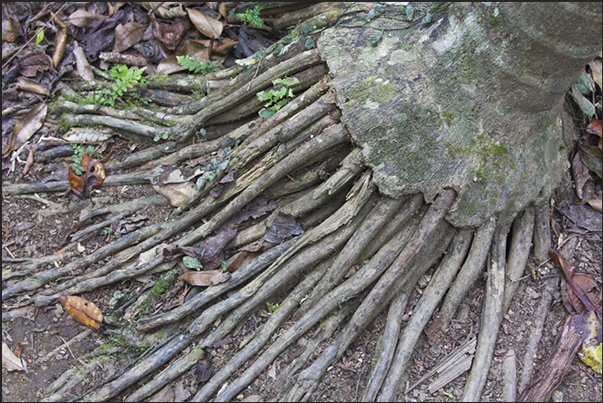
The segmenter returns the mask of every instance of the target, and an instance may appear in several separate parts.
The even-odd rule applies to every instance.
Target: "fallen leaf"
[[[600,195],[598,198],[592,199],[586,202],[592,207],[599,212],[602,212],[602,198]]]
[[[548,254],[554,264],[561,268],[565,278],[562,282],[562,297],[564,305],[569,312],[573,314],[574,312],[581,313],[586,310],[596,311],[601,316],[601,291],[593,277],[587,273],[576,273],[574,266],[570,263],[555,249],[551,249]]]
[[[5,19],[3,15],[2,24],[2,41],[15,42],[17,38],[20,34],[21,27],[19,22],[15,20],[9,19]]]
[[[15,121],[12,133],[8,143],[2,154],[4,158],[12,151],[20,148],[27,141],[28,141],[35,132],[42,127],[47,113],[47,107],[46,103],[40,103],[20,119],[15,120]]]
[[[58,25],[58,29],[54,41],[54,48],[53,55],[52,59],[54,68],[57,68],[63,57],[66,46],[68,35],[66,26],[61,19],[57,16],[53,14],[53,18],[54,22]]]
[[[103,320],[103,316],[99,308],[93,303],[81,297],[75,296],[66,296],[68,297],[60,296],[58,299],[68,313],[77,321],[87,326],[99,329]]]
[[[233,49],[238,43],[239,42],[229,38],[222,38],[221,43],[218,43],[217,41],[213,43],[212,48],[212,53],[216,53],[220,54],[225,55]]]
[[[579,145],[578,150],[582,161],[587,168],[597,174],[601,179],[602,175],[602,153],[600,149],[596,147],[587,145]]]
[[[238,252],[226,261],[227,267],[228,272],[232,273],[244,266],[249,262],[253,260],[259,253],[253,253],[257,251],[250,252],[243,250]]]
[[[183,204],[191,198],[194,194],[196,190],[196,187],[194,183],[189,181],[190,182],[178,183],[174,183],[168,184],[161,186],[153,185],[153,189],[159,193],[167,198],[172,206],[177,207]]]
[[[598,83],[599,88],[603,88],[602,81],[602,74],[603,76],[602,67],[602,58],[600,57],[596,57],[590,64],[592,72],[593,80],[594,80],[597,85]]]
[[[584,193],[583,188],[586,183],[591,177],[588,170],[581,160],[579,153],[576,153],[572,161],[572,174],[574,181],[576,194],[581,201]]]
[[[102,163],[87,154],[83,154],[81,164],[80,164],[84,169],[84,174],[81,176],[76,175],[71,166],[69,166],[68,173],[68,181],[73,192],[81,198],[89,197],[92,190],[100,188],[105,178],[105,172]]]
[[[595,311],[590,311],[586,310],[579,314],[570,316],[569,320],[566,321],[567,324],[576,328],[577,333],[581,335],[582,341],[581,348],[578,352],[578,358],[589,366],[596,372],[602,374],[602,331],[601,322]]]
[[[196,286],[210,286],[219,284],[225,282],[230,279],[230,274],[226,273],[221,270],[208,270],[199,272],[195,271],[189,271],[180,276],[179,279],[185,281],[190,284]]]
[[[158,21],[154,21],[154,28],[155,26],[154,36],[170,50],[176,50],[181,41],[184,34],[189,28],[190,24],[188,20],[181,18],[176,18],[173,23],[165,23]]]
[[[71,143],[82,143],[99,142],[104,141],[112,137],[114,133],[112,129],[103,128],[83,127],[72,127],[61,137]]]
[[[48,96],[50,93],[47,87],[44,86],[39,83],[27,78],[23,77],[19,77],[17,80],[16,88],[20,90],[27,91],[35,93],[42,95]]]
[[[233,342],[231,335],[227,335],[226,337],[213,344],[213,348],[216,349],[229,344]]]
[[[168,384],[162,389],[150,398],[149,397],[149,402],[174,402],[174,394],[172,389],[170,385]]]
[[[94,14],[87,11],[83,9],[78,9],[69,16],[65,21],[66,22],[76,26],[80,28],[84,28],[88,26],[92,21],[99,20],[103,20],[107,18],[106,16]]]
[[[304,232],[302,228],[297,223],[292,215],[283,213],[279,211],[264,236],[265,241],[273,243],[280,243],[287,238],[293,236],[301,234]]]
[[[223,23],[219,21],[212,18],[206,16],[199,11],[194,9],[188,8],[187,10],[189,17],[191,21],[200,32],[207,37],[215,39],[219,39],[222,32],[223,27]]]
[[[209,348],[204,348],[204,355],[197,363],[195,374],[197,382],[198,383],[206,382],[210,379],[213,372],[214,368],[211,364],[211,352]]]
[[[19,71],[23,76],[30,77],[35,77],[38,71],[44,71],[50,69],[52,66],[52,59],[41,49],[36,48],[20,59],[18,63],[19,67]]]
[[[143,25],[133,21],[131,21],[124,25],[120,24],[116,26],[115,31],[115,44],[113,50],[113,52],[121,53],[142,40],[144,35],[145,27]]]
[[[74,48],[73,53],[75,57],[76,61],[76,65],[77,71],[80,76],[83,80],[90,81],[94,80],[94,76],[90,65],[87,59],[83,49],[78,45],[77,40],[74,44]]]
[[[188,389],[184,387],[184,382],[186,381],[182,381],[178,383],[177,383],[174,389],[174,400],[178,402],[183,402],[188,400],[191,395],[191,393]]]
[[[202,243],[195,247],[195,254],[205,269],[210,270],[220,267],[223,260],[223,250],[225,246],[236,234],[237,230],[234,228],[227,224],[223,225],[216,235],[205,239]]]
[[[602,138],[602,121],[600,120],[596,120],[592,122],[586,127],[587,132],[597,135]]]
[[[7,344],[3,342],[2,345],[2,367],[9,371],[25,371],[25,367],[23,364],[22,360],[15,356],[15,355],[10,349]]]

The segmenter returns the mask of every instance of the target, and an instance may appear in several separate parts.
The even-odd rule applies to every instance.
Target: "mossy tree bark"
[[[138,387],[126,400],[142,400],[194,366],[208,347],[235,330],[254,310],[280,293],[288,297],[246,346],[199,389],[193,400],[230,400],[239,393],[300,337],[315,328],[316,340],[292,362],[278,397],[292,400],[309,399],[326,368],[341,357],[347,347],[383,308],[392,304],[387,329],[389,345],[375,358],[378,364],[364,396],[372,400],[398,399],[398,386],[419,335],[450,287],[441,315],[432,325],[445,329],[469,285],[487,265],[489,278],[474,363],[468,378],[464,400],[479,400],[488,371],[505,301],[513,294],[504,290],[510,262],[516,279],[527,251],[516,247],[506,256],[507,233],[513,227],[512,245],[530,245],[535,205],[539,222],[548,222],[541,206],[565,177],[567,168],[565,125],[570,123],[561,109],[566,91],[601,47],[601,4],[518,3],[430,4],[403,9],[397,6],[362,3],[346,7],[318,8],[321,17],[312,21],[335,21],[335,25],[313,36],[319,49],[305,50],[306,39],[273,50],[256,65],[236,69],[240,75],[199,101],[165,111],[185,117],[167,130],[173,137],[159,150],[143,151],[114,167],[143,165],[142,182],[152,180],[153,159],[176,164],[183,159],[234,146],[224,168],[216,169],[171,220],[136,232],[64,267],[39,272],[3,291],[3,301],[25,291],[33,291],[79,267],[86,267],[120,251],[119,256],[75,282],[54,285],[23,302],[44,306],[62,295],[85,292],[129,277],[171,270],[174,264],[160,254],[147,263],[134,264],[129,260],[167,240],[174,246],[192,245],[217,232],[256,197],[288,198],[268,217],[238,234],[229,245],[233,247],[262,238],[281,212],[303,221],[304,234],[275,246],[265,242],[260,254],[221,284],[204,290],[179,307],[122,328],[135,345],[141,333],[158,344],[141,362],[131,363],[121,375],[81,397],[88,401],[108,400],[132,386]],[[297,98],[270,118],[243,122],[231,130],[220,130],[204,145],[188,143],[202,125],[212,132],[211,119],[225,123],[229,109],[248,117],[258,111],[254,93],[270,87],[272,79],[297,74],[310,76],[296,92]],[[401,330],[395,325],[419,276],[436,264],[435,280],[418,304],[420,314]],[[133,138],[144,139],[162,131],[134,123],[122,124],[117,117],[106,123],[129,131]],[[236,176],[216,199],[208,194],[213,184],[236,168]],[[6,186],[7,193],[39,191],[40,187]],[[301,172],[298,185],[286,188],[282,181]],[[294,322],[277,337],[270,336],[289,319]],[[52,399],[65,399],[69,390],[53,391]],[[308,367],[314,347],[323,352]],[[179,355],[173,365],[155,376],[170,359]],[[345,277],[353,265],[359,266],[353,276]],[[315,169],[326,170],[319,175],[304,175]],[[187,353],[181,352],[194,342],[198,346]],[[235,380],[235,371],[247,367]],[[65,110],[75,106],[61,103]],[[448,250],[449,258],[439,259]]]

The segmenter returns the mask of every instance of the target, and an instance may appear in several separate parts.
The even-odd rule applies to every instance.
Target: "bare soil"
[[[80,242],[70,243],[70,236],[83,225],[91,225],[103,219],[99,216],[82,224],[79,220],[82,210],[125,201],[155,193],[150,184],[124,187],[104,187],[93,193],[91,198],[83,201],[70,192],[38,194],[39,198],[72,207],[65,213],[46,214],[47,206],[42,201],[2,195],[2,250],[3,288],[20,278],[4,279],[5,271],[18,269],[18,263],[5,263],[5,258],[33,258],[55,254],[60,250],[74,253],[57,264],[63,265],[83,254],[88,254],[111,241],[113,235],[100,230],[90,238]],[[3,301],[2,341],[27,362],[27,373],[2,371],[2,401],[40,401],[47,386],[68,369],[82,365],[82,357],[101,345],[112,342],[112,337],[100,331],[92,330],[88,336],[67,348],[65,342],[89,329],[74,321],[59,303],[38,309],[32,308],[23,316],[6,322],[3,315],[22,300],[25,296]],[[560,276],[550,261],[540,265],[531,255],[529,264],[518,291],[503,321],[494,355],[494,360],[482,397],[482,401],[499,401],[503,400],[502,361],[508,350],[515,350],[517,357],[517,380],[521,377],[524,353],[533,328],[534,313],[539,303],[545,279],[549,276]],[[368,378],[377,341],[386,322],[387,312],[386,308],[348,349],[341,361],[329,368],[311,399],[315,401],[358,401]],[[442,335],[440,344],[432,345],[424,334],[419,341],[410,367],[401,386],[401,391],[420,378],[479,329],[480,311],[484,296],[485,278],[480,278],[463,301],[447,333]],[[593,232],[578,229],[561,211],[564,206],[576,204],[574,192],[569,191],[553,199],[554,206],[552,247],[558,240],[555,230],[570,238],[560,250],[580,270],[592,273],[601,285],[601,230]],[[236,399],[243,401],[275,401],[282,397],[278,394],[279,376],[313,334],[312,330],[279,358]],[[575,357],[570,372],[554,396],[565,401],[600,401],[602,390],[601,377]],[[567,314],[557,291],[547,318],[543,336],[535,361],[537,370],[553,349]],[[237,345],[265,320],[265,312],[260,310],[239,330],[232,333],[222,346],[212,349],[212,363],[216,370],[237,351]],[[461,398],[467,373],[433,394],[428,393],[429,379],[406,395],[400,392],[396,399],[416,401],[449,401]],[[142,291],[149,283],[132,280],[108,286],[81,296],[95,303],[105,313],[110,312],[109,301],[116,290]],[[43,165],[36,163],[28,175],[24,176],[19,168],[12,172],[3,169],[2,180],[10,183],[37,182],[51,175],[43,169],[54,164],[55,171],[67,171],[67,160],[57,160]],[[95,371],[73,390],[74,397],[118,372],[117,357],[108,357]],[[198,387],[194,368],[171,384],[178,400],[187,399],[196,393]],[[173,306],[188,288],[180,282],[173,286],[180,289],[175,293],[166,293],[154,304],[155,314]],[[166,219],[172,206],[152,206],[136,212],[146,217],[145,224],[154,224]],[[117,147],[123,140],[116,138],[109,140],[108,150],[115,147],[118,151],[112,158],[123,159],[131,151],[126,147]],[[423,290],[417,285],[409,301],[404,319],[408,319]],[[131,393],[132,388],[119,395],[119,400]],[[595,185],[595,195],[601,192],[600,183]],[[48,269],[52,264],[39,269]]]

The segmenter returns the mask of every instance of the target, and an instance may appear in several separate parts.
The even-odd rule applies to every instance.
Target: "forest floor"
[[[62,266],[70,260],[67,256],[71,252],[73,258],[90,253],[109,242],[114,235],[100,231],[80,242],[70,242],[70,236],[83,225],[90,225],[100,221],[98,217],[82,224],[79,219],[81,213],[107,205],[152,195],[155,191],[148,184],[122,187],[105,187],[93,193],[91,199],[81,200],[72,193],[37,194],[38,199],[7,196],[2,198],[2,271],[18,268],[16,264],[3,263],[6,258],[30,258],[56,254],[60,249],[67,254]],[[57,303],[38,309],[32,307],[20,317],[2,323],[2,337],[11,349],[27,362],[27,373],[2,371],[2,401],[39,401],[45,388],[69,368],[81,365],[82,357],[101,345],[113,342],[112,338],[78,323]],[[526,274],[503,322],[494,354],[494,360],[482,397],[483,401],[501,401],[503,392],[502,361],[509,350],[514,350],[517,358],[517,380],[521,377],[523,359],[547,276],[559,276],[560,272],[549,262],[539,265],[531,255]],[[383,330],[387,315],[386,308],[347,350],[342,361],[332,366],[312,396],[315,401],[358,401],[369,374],[377,340]],[[463,301],[447,333],[440,335],[440,343],[432,345],[424,333],[420,339],[404,382],[410,386],[478,330],[486,279],[480,278]],[[591,273],[601,284],[601,231],[589,231],[576,219],[574,209],[591,209],[587,206],[579,206],[572,190],[554,198],[552,246],[558,241],[557,232],[569,240],[559,249],[579,270]],[[602,392],[601,377],[580,361],[576,355],[572,363],[572,368],[558,390],[564,401],[599,401]],[[312,336],[311,331],[278,359],[236,399],[244,401],[273,401],[279,398],[272,389],[279,381],[280,372]],[[561,300],[561,292],[555,291],[535,361],[537,370],[553,349],[567,314]],[[265,320],[265,311],[259,310],[240,330],[231,334],[212,350],[212,364],[217,369],[236,352],[241,341]],[[430,394],[428,388],[435,375],[399,399],[417,401],[452,401],[461,397],[465,380],[464,374],[440,390]],[[109,301],[117,289],[139,292],[153,284],[157,275],[111,285],[81,296],[95,302],[102,312],[110,312]],[[74,396],[101,382],[120,370],[116,365],[116,358],[110,358],[74,389]],[[188,289],[180,280],[171,291],[163,295],[154,305],[154,313],[159,313],[179,304]],[[38,182],[50,174],[43,172],[43,164],[35,164],[26,177],[19,171],[3,171],[3,183]],[[197,391],[194,368],[171,385],[177,400],[187,399]],[[171,209],[169,205],[144,207],[137,214],[147,226],[166,220]],[[409,301],[404,319],[409,317],[431,273],[428,273],[414,290]],[[124,140],[112,138],[108,147],[120,150],[113,158],[121,159],[131,152],[128,147],[116,147]],[[18,302],[22,298],[14,298],[3,302],[3,314]],[[67,172],[67,160],[54,161],[57,171]],[[85,332],[85,338],[68,346],[64,343]],[[127,218],[115,225],[116,229],[125,228]],[[18,279],[3,280],[3,288]],[[127,390],[118,397],[122,398],[130,394]],[[48,205],[41,200],[57,203]]]

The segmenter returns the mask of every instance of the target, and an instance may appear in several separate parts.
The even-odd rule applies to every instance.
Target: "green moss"
[[[151,309],[151,305],[154,299],[160,295],[164,294],[167,290],[173,286],[177,279],[178,275],[175,271],[170,271],[162,274],[152,287],[147,293],[146,297],[139,307],[139,312],[137,318],[141,316],[145,312]]]
[[[347,104],[351,107],[364,104],[368,100],[379,103],[389,100],[394,94],[396,86],[388,81],[383,81],[373,76],[368,77],[368,78],[360,80],[360,82],[349,90],[345,92],[345,96],[349,98]]]
[[[497,25],[499,22],[499,17],[491,17],[489,21],[491,25]]]

